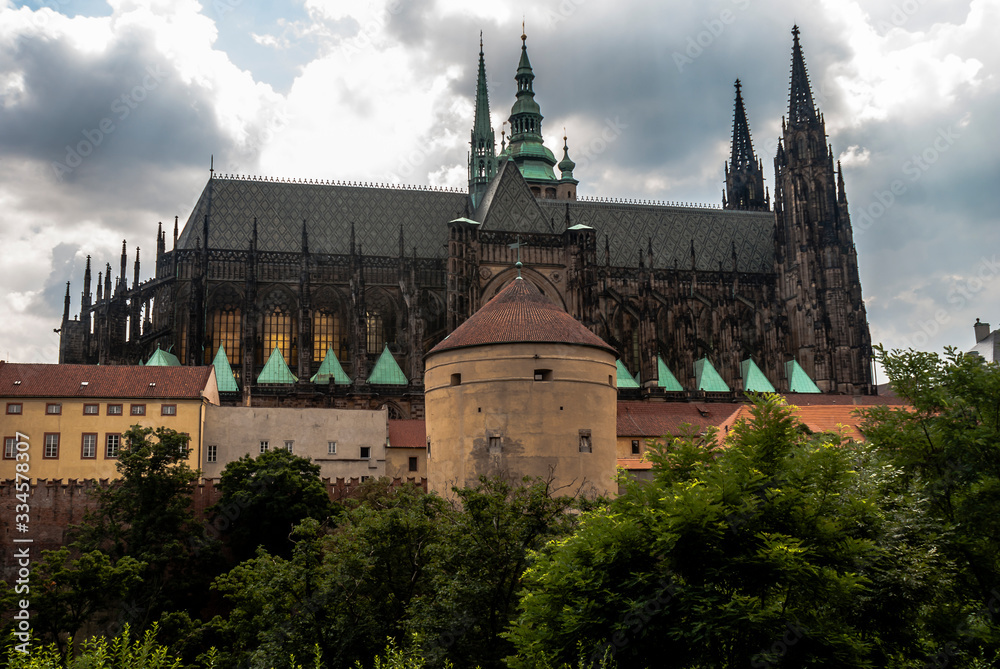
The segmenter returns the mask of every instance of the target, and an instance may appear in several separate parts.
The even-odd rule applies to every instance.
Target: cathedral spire
[[[491,124],[483,45],[481,32],[474,124],[471,134],[471,149],[469,159],[469,190],[474,208],[478,205],[490,181],[497,172],[495,137]]]
[[[749,168],[757,162],[754,154],[750,132],[741,91],[742,84],[737,78],[735,82],[736,93],[730,165],[732,169]]]
[[[526,34],[522,33],[522,48],[515,79],[517,83],[516,101],[512,107],[509,121],[511,128],[509,143],[504,154],[514,161],[536,197],[556,197],[556,177],[553,169],[556,164],[556,160],[550,149],[544,146],[542,132],[542,117],[539,106],[534,98],[533,83],[534,75],[528,56],[526,45]]]
[[[736,93],[735,98],[732,143],[730,163],[725,166],[726,189],[723,195],[723,207],[727,209],[746,210],[768,210],[768,204],[765,197],[762,164],[755,156],[742,94],[742,84],[738,78],[735,82]]]
[[[792,30],[793,38],[793,46],[790,85],[789,101],[788,122],[793,125],[815,122],[817,117],[803,55],[799,39],[800,30],[796,24]]]

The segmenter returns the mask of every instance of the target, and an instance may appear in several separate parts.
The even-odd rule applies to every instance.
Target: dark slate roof
[[[399,230],[403,228],[405,253],[409,255],[415,246],[419,257],[446,257],[447,222],[467,215],[468,197],[464,192],[324,184],[216,177],[208,182],[177,241],[180,248],[195,249],[210,202],[209,248],[244,250],[249,246],[254,216],[258,218],[258,247],[261,251],[300,252],[302,219],[306,219],[311,252],[343,254],[349,252],[351,222],[355,224],[357,245],[364,254],[397,257],[399,250]],[[638,252],[652,242],[655,268],[690,269],[693,241],[697,269],[707,271],[731,270],[734,246],[739,272],[773,273],[774,214],[706,208],[589,201],[569,202],[569,224],[594,227],[599,238],[599,261],[604,262],[601,236],[608,236],[612,266],[629,267],[637,265]],[[535,200],[514,163],[504,161],[472,218],[491,231],[561,233],[566,226],[566,200]]]
[[[655,268],[691,269],[691,245],[693,240],[697,270],[718,271],[721,262],[724,271],[732,270],[732,252],[735,245],[738,272],[773,273],[774,251],[774,213],[735,211],[707,208],[586,201],[577,201],[569,204],[570,225],[583,224],[594,228],[598,235],[598,260],[603,263],[603,236],[607,235],[610,248],[610,262],[613,267],[637,266],[640,249],[644,254],[651,239]],[[565,222],[567,201],[540,200],[539,205],[547,219]]]
[[[208,384],[213,366],[123,366],[7,363],[0,365],[0,397],[101,398],[198,399]]]
[[[588,346],[606,350],[617,358],[617,352],[600,338],[547,298],[529,281],[517,278],[431,350],[428,355],[456,348],[501,343],[559,343]]]
[[[344,254],[349,252],[351,222],[356,226],[356,241],[365,255],[397,256],[399,252],[399,229],[403,226],[405,250],[408,256],[415,246],[419,257],[446,257],[447,222],[465,214],[468,198],[467,193],[436,190],[336,185],[216,177],[210,180],[191,214],[178,241],[179,248],[194,249],[201,234],[205,214],[209,213],[209,248],[246,250],[250,243],[254,218],[258,218],[258,248],[263,251],[301,252],[302,221],[307,220],[310,252]]]
[[[539,207],[539,201],[535,198],[514,162],[507,160],[502,160],[497,174],[490,183],[473,217],[484,229],[517,232],[561,233],[563,229],[556,229]]]

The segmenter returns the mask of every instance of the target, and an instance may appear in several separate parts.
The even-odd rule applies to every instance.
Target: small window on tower
[[[580,430],[579,437],[579,452],[584,453],[591,453],[592,451],[591,430]]]
[[[535,369],[534,372],[534,381],[552,381],[552,370],[548,369]]]
[[[456,386],[461,385],[461,373],[453,373],[451,376],[450,386]]]
[[[501,440],[500,436],[489,436],[489,451],[490,455],[500,455],[502,451]]]

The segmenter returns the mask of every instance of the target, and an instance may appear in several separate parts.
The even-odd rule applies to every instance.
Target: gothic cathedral
[[[755,156],[739,80],[736,87],[731,156],[726,165],[722,207],[679,206],[631,200],[577,198],[577,181],[565,136],[561,161],[543,144],[542,121],[524,34],[516,71],[517,93],[499,149],[492,128],[481,44],[468,174],[468,190],[212,175],[183,228],[175,220],[170,251],[166,231],[158,230],[154,278],[140,282],[138,248],[130,283],[124,242],[117,279],[109,264],[97,274],[95,300],[88,256],[79,318],[71,318],[68,285],[60,346],[60,363],[135,364],[154,358],[185,365],[216,364],[224,402],[250,404],[389,408],[391,418],[423,417],[423,356],[512,281],[520,258],[524,278],[615,349],[620,357],[619,392],[628,396],[673,398],[710,397],[750,388],[749,377],[762,374],[779,392],[795,391],[800,377],[817,392],[873,394],[870,339],[842,173],[827,142],[823,116],[815,107],[796,26],[793,40],[789,104],[776,154],[773,199],[764,186],[762,162]],[[720,385],[706,385],[706,369],[715,370]]]

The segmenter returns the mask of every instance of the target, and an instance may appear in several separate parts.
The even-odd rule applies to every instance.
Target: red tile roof
[[[617,458],[617,466],[629,470],[648,470],[652,468],[653,464],[651,461],[638,458]]]
[[[719,426],[736,412],[741,405],[716,403],[619,401],[617,407],[617,435],[621,437],[656,437],[677,434],[683,424],[688,424],[700,429],[710,426]]]
[[[897,396],[893,393],[873,396],[864,395],[858,396],[849,395],[821,394],[789,393],[783,395],[788,405],[801,406],[828,405],[851,405],[859,407],[881,405],[907,405],[908,403],[905,399]]]
[[[807,406],[801,405],[790,405],[794,413],[803,424],[813,432],[832,432],[841,433],[851,439],[861,441],[865,439],[857,427],[862,423],[862,418],[854,413],[868,406],[873,406],[880,403],[876,402],[866,405],[832,404]],[[740,419],[749,419],[750,413],[749,406],[741,404],[739,412],[726,422],[729,427]]]
[[[427,355],[455,348],[500,343],[560,343],[590,346],[606,350],[617,357],[615,350],[562,309],[549,300],[529,281],[521,279],[513,281],[478,311],[432,349]]]
[[[389,446],[395,448],[426,448],[426,432],[424,420],[389,420],[388,424]]]
[[[44,364],[7,363],[0,366],[0,397],[119,398],[198,399],[208,383],[213,368],[209,366],[191,367],[164,367]]]

